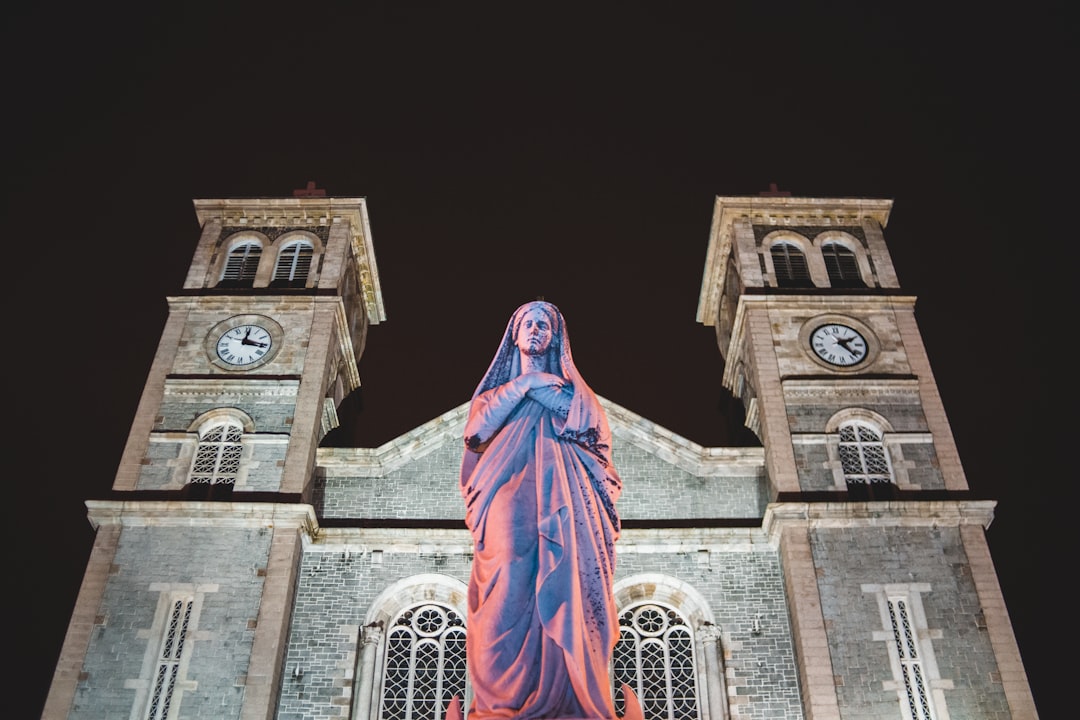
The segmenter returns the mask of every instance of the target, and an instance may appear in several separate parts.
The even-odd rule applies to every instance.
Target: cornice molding
[[[376,448],[318,448],[317,453],[317,465],[326,477],[382,477],[436,450],[449,441],[457,442],[464,451],[463,431],[470,403],[463,403],[457,407]]]
[[[786,379],[781,381],[786,401],[791,402],[806,400],[863,398],[861,399],[894,399],[908,404],[919,401],[919,380],[906,378],[894,380],[876,378],[872,380],[860,379],[856,377],[840,377],[824,379]]]
[[[473,551],[472,539],[468,529],[428,528],[321,528],[315,535],[315,539],[304,537],[305,550],[313,552],[362,555],[373,552],[392,554],[471,555]],[[719,528],[691,527],[674,529],[623,529],[616,544],[617,554],[647,554],[683,552],[770,552],[774,550],[767,537],[760,528]]]
[[[763,475],[765,466],[764,449],[755,447],[705,447],[652,422],[600,396],[599,401],[606,411],[613,436],[630,443],[695,476],[702,477],[742,477]]]
[[[251,377],[240,379],[223,377],[221,380],[166,378],[163,395],[176,397],[195,396],[210,394],[240,397],[293,397],[297,396],[300,380],[268,380]]]
[[[986,500],[965,501],[891,501],[803,503],[798,502],[772,503],[766,509],[762,527],[772,542],[778,543],[783,530],[795,527],[809,530],[820,529],[888,527],[954,527],[977,525],[988,530],[993,519],[996,501]]]
[[[866,198],[817,198],[749,196],[735,197],[717,196],[715,202],[696,319],[707,326],[715,326],[717,319],[720,295],[733,240],[733,224],[741,219],[755,225],[771,225],[794,228],[803,227],[860,226],[866,220],[871,220],[884,228],[887,224],[893,200]]]
[[[103,526],[149,527],[280,528],[293,528],[309,530],[317,528],[317,520],[313,506],[305,504],[171,501],[133,501],[87,500],[88,517],[95,530]]]

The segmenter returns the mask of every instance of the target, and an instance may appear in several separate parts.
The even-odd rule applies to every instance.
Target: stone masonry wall
[[[927,627],[919,633],[925,639],[921,651],[932,689],[940,687],[951,718],[1010,718],[987,630],[979,628],[980,606],[957,528],[882,527],[874,528],[819,529],[811,533],[812,550],[819,573],[819,587],[840,703],[845,717],[857,720],[901,716],[889,658],[892,631],[884,625],[874,587],[890,585],[895,589],[907,588],[916,593],[925,613]]]
[[[320,473],[316,480],[313,503],[319,516],[328,518],[464,519],[464,507],[459,491],[459,470],[464,446],[448,440],[435,449],[380,477]],[[748,473],[745,477],[698,477],[636,446],[615,437],[612,449],[614,464],[623,481],[624,491],[616,506],[623,520],[644,520],[702,518],[758,518],[763,516],[766,498],[761,478]]]
[[[348,545],[311,547],[305,555],[295,603],[277,720],[308,720],[347,717],[359,679],[355,677],[360,630],[377,597],[400,580],[430,572],[468,583],[469,553],[461,552],[442,553],[432,549],[423,529],[401,534],[398,549],[372,553],[375,548],[346,552]],[[753,549],[738,541],[726,550],[713,544],[709,550],[690,544],[678,551],[654,552],[619,543],[616,581],[643,574],[662,575],[689,587],[701,597],[721,631],[721,647],[732,717],[795,720],[803,717],[778,555],[763,541]],[[753,633],[755,619],[761,632]]]
[[[767,498],[762,479],[754,476],[736,477],[700,477],[683,470],[641,448],[629,443],[622,443],[616,438],[613,442],[613,461],[623,481],[623,493],[617,505],[621,518],[630,520],[726,518],[730,519],[759,518],[763,515]]]
[[[106,608],[91,638],[87,659],[70,718],[77,719],[129,718],[140,687],[149,688],[154,667],[148,652],[157,653],[164,631],[151,632],[162,595],[172,591],[195,591],[201,600],[197,622],[188,631],[184,650],[190,660],[174,700],[184,717],[239,718],[244,681],[263,584],[259,571],[265,567],[271,533],[263,529],[125,527],[120,538],[114,566],[105,590],[102,607]],[[146,716],[143,708],[135,716]]]

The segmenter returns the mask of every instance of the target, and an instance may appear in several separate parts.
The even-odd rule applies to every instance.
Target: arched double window
[[[259,263],[261,259],[262,247],[260,243],[254,240],[245,240],[233,246],[229,251],[219,285],[234,287],[251,287],[254,282]]]
[[[466,663],[465,584],[445,576],[430,574],[403,579],[385,589],[374,602],[362,628],[356,669],[357,687],[352,717],[364,720],[444,720],[453,697],[460,697],[464,713],[470,702]],[[719,633],[702,598],[692,587],[666,575],[647,573],[619,580],[614,589],[620,617],[620,638],[613,653],[612,675],[617,713],[625,713],[624,683],[635,692],[647,720],[696,720],[704,715],[717,719],[728,717]]]
[[[797,288],[810,288],[814,287],[806,257],[802,249],[792,242],[780,241],[770,246],[770,254],[778,287]]]
[[[271,285],[275,287],[305,287],[309,275],[314,255],[314,245],[308,240],[302,239],[289,242],[282,247],[278,255]]]

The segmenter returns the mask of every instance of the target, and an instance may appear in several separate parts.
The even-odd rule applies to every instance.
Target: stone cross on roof
[[[770,183],[768,190],[759,192],[759,196],[764,197],[790,197],[791,193],[788,191],[779,191],[777,183]]]
[[[306,188],[296,189],[292,192],[294,197],[326,197],[326,189],[317,188],[315,181],[308,181]]]

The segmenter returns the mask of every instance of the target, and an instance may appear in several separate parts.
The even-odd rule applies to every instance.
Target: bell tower
[[[892,204],[890,200],[793,198],[775,190],[757,197],[717,198],[697,320],[714,327],[725,363],[724,385],[744,402],[748,425],[768,447],[769,479],[772,497],[801,492],[858,491],[856,483],[878,496],[909,489],[967,490],[967,486],[914,318],[915,299],[901,291],[883,236]],[[894,446],[896,482],[887,482],[880,472],[846,479],[840,467],[838,447],[830,448],[812,419],[821,413],[855,405],[863,407],[905,406],[903,419],[928,431],[918,443],[940,461],[908,474],[909,465],[901,460],[910,438]],[[897,426],[888,432],[906,432]]]
[[[991,684],[1001,684],[1012,718],[1037,716],[985,538],[996,503],[972,498],[915,316],[916,298],[902,291],[883,236],[893,201],[880,199],[793,197],[774,188],[758,196],[716,198],[697,316],[699,322],[714,327],[725,364],[723,382],[745,404],[747,425],[763,442],[769,505],[762,525],[780,552],[804,702],[814,717],[840,717],[844,710],[866,712],[866,702],[854,689],[880,680],[864,676],[865,653],[889,653],[896,699],[881,705],[881,716],[896,716],[896,702],[916,719],[940,717],[948,710],[949,689],[966,674],[984,679],[981,669],[937,661],[935,649],[982,644]],[[866,647],[852,639],[874,638]]]
[[[276,701],[303,535],[313,527],[312,484],[318,442],[337,425],[337,407],[360,383],[358,366],[369,326],[385,319],[365,199],[329,197],[311,184],[290,198],[202,199],[193,201],[201,232],[183,288],[168,299],[169,313],[109,498],[87,502],[96,539],[43,714],[43,718],[110,717],[168,718],[173,716],[272,718]]]

